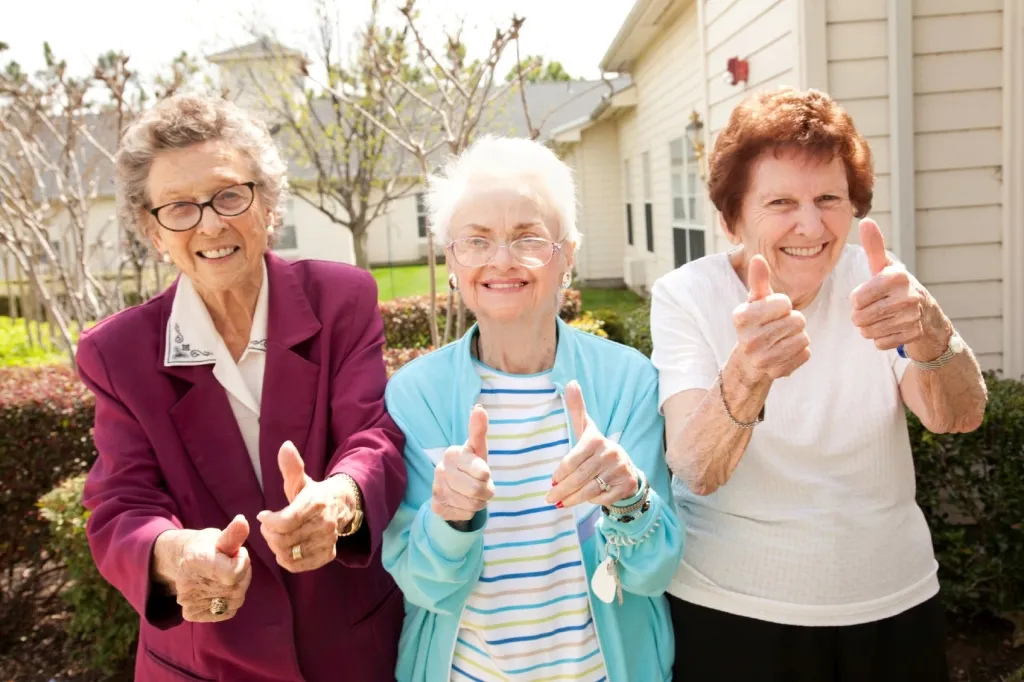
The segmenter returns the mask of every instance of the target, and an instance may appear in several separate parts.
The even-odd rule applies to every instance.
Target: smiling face
[[[557,313],[559,291],[564,275],[573,269],[572,245],[565,242],[544,266],[528,268],[514,260],[508,248],[499,248],[491,262],[480,267],[472,267],[460,264],[449,249],[446,253],[448,271],[457,277],[458,287],[467,307],[483,322],[541,321]],[[557,219],[544,198],[525,181],[520,183],[479,181],[468,189],[464,198],[452,216],[449,235],[452,241],[469,238],[484,237],[505,246],[520,238],[539,238],[554,242],[560,241]]]
[[[737,263],[737,271],[745,282],[747,264],[753,255],[760,254],[768,261],[773,292],[788,294],[796,308],[803,308],[814,299],[821,285],[840,259],[855,213],[849,198],[846,168],[838,156],[825,163],[795,150],[785,150],[777,155],[769,150],[755,160],[739,217],[732,230],[725,231],[732,243],[743,246],[742,263]]]
[[[220,216],[209,206],[204,208],[201,222],[193,229],[182,232],[171,231],[159,225],[154,217],[148,216],[154,222],[153,243],[159,251],[166,253],[183,274],[190,278],[200,292],[223,292],[245,284],[259,283],[262,276],[262,259],[268,245],[267,227],[272,218],[269,211],[263,208],[257,191],[251,206],[239,215],[231,217]],[[178,201],[205,202],[220,190],[252,181],[251,165],[240,152],[224,142],[210,141],[179,150],[163,151],[154,158],[148,175],[147,186],[151,206],[158,207]]]

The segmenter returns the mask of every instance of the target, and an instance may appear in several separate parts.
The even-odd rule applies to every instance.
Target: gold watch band
[[[360,489],[352,477],[343,473],[338,475],[346,487],[348,487],[352,495],[356,502],[355,506],[352,510],[352,517],[346,527],[338,529],[338,537],[347,537],[356,533],[362,526],[364,514],[363,511],[363,498]]]

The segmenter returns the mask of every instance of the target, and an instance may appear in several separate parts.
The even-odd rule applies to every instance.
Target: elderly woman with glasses
[[[95,443],[99,456],[87,479],[83,502],[91,512],[86,533],[98,568],[142,616],[135,679],[151,681],[192,679],[247,682],[392,681],[403,609],[397,586],[379,562],[381,538],[405,491],[404,437],[385,412],[382,326],[373,278],[367,272],[339,264],[313,261],[285,262],[267,251],[273,225],[280,221],[286,169],[263,123],[222,99],[181,96],[166,100],[142,115],[125,133],[115,162],[120,217],[181,271],[175,284],[148,302],[105,320],[82,335],[77,356],[80,375],[96,396]]]
[[[383,560],[404,593],[407,604],[397,675],[399,681],[573,679],[581,682],[670,680],[674,647],[665,591],[682,551],[682,534],[673,504],[664,454],[656,372],[646,357],[631,349],[573,329],[557,317],[562,287],[568,286],[580,237],[576,227],[575,189],[570,170],[547,148],[529,140],[483,138],[431,180],[427,197],[432,228],[446,241],[450,287],[457,290],[478,321],[462,339],[413,362],[397,373],[386,390],[387,409],[406,435],[405,457],[410,482],[399,510],[384,536]]]

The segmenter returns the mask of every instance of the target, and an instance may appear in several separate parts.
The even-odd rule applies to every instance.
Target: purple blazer
[[[81,335],[77,358],[80,375],[96,396],[95,443],[99,456],[87,479],[83,502],[91,511],[86,534],[99,571],[142,615],[135,679],[147,682],[199,680],[230,682],[392,681],[404,608],[401,594],[380,563],[381,535],[401,502],[406,485],[402,434],[384,410],[385,366],[382,358],[383,332],[374,279],[365,271],[341,264],[313,261],[290,263],[268,253],[269,308],[267,353],[261,413],[260,452],[264,491],[259,486],[225,391],[212,374],[212,365],[164,367],[165,332],[176,285],[142,305],[110,317]],[[183,622],[177,602],[150,589],[151,551],[158,534],[169,529],[223,528],[238,512],[248,519],[252,579],[244,605],[233,619],[215,625]],[[364,495],[365,524],[358,534],[338,541],[338,560],[318,570],[295,575],[282,570],[261,534],[255,517],[261,509],[280,510],[287,505],[277,461],[278,448],[288,439],[296,445],[314,481],[344,471],[356,481]]]

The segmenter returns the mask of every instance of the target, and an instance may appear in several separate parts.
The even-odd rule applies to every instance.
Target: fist
[[[478,405],[471,411],[468,440],[464,445],[449,447],[435,470],[432,492],[431,509],[448,522],[462,522],[471,520],[476,513],[486,507],[489,500],[493,497],[495,490],[487,460],[487,443],[488,417],[484,408]]]
[[[173,587],[177,602],[181,607],[184,620],[192,622],[218,622],[232,619],[244,603],[252,572],[249,556],[243,544],[248,539],[249,527],[244,517],[238,515],[224,530],[212,529],[190,531],[181,545]],[[214,614],[210,609],[212,601],[217,598],[225,599],[227,608],[223,614]]]
[[[810,357],[810,340],[805,330],[806,321],[802,313],[794,310],[790,298],[786,295],[773,293],[770,284],[770,271],[767,263],[761,255],[755,255],[748,265],[748,282],[750,289],[747,302],[740,305],[733,311],[733,319],[737,334],[737,349],[744,365],[749,372],[758,378],[776,379],[788,376],[807,361]]]

